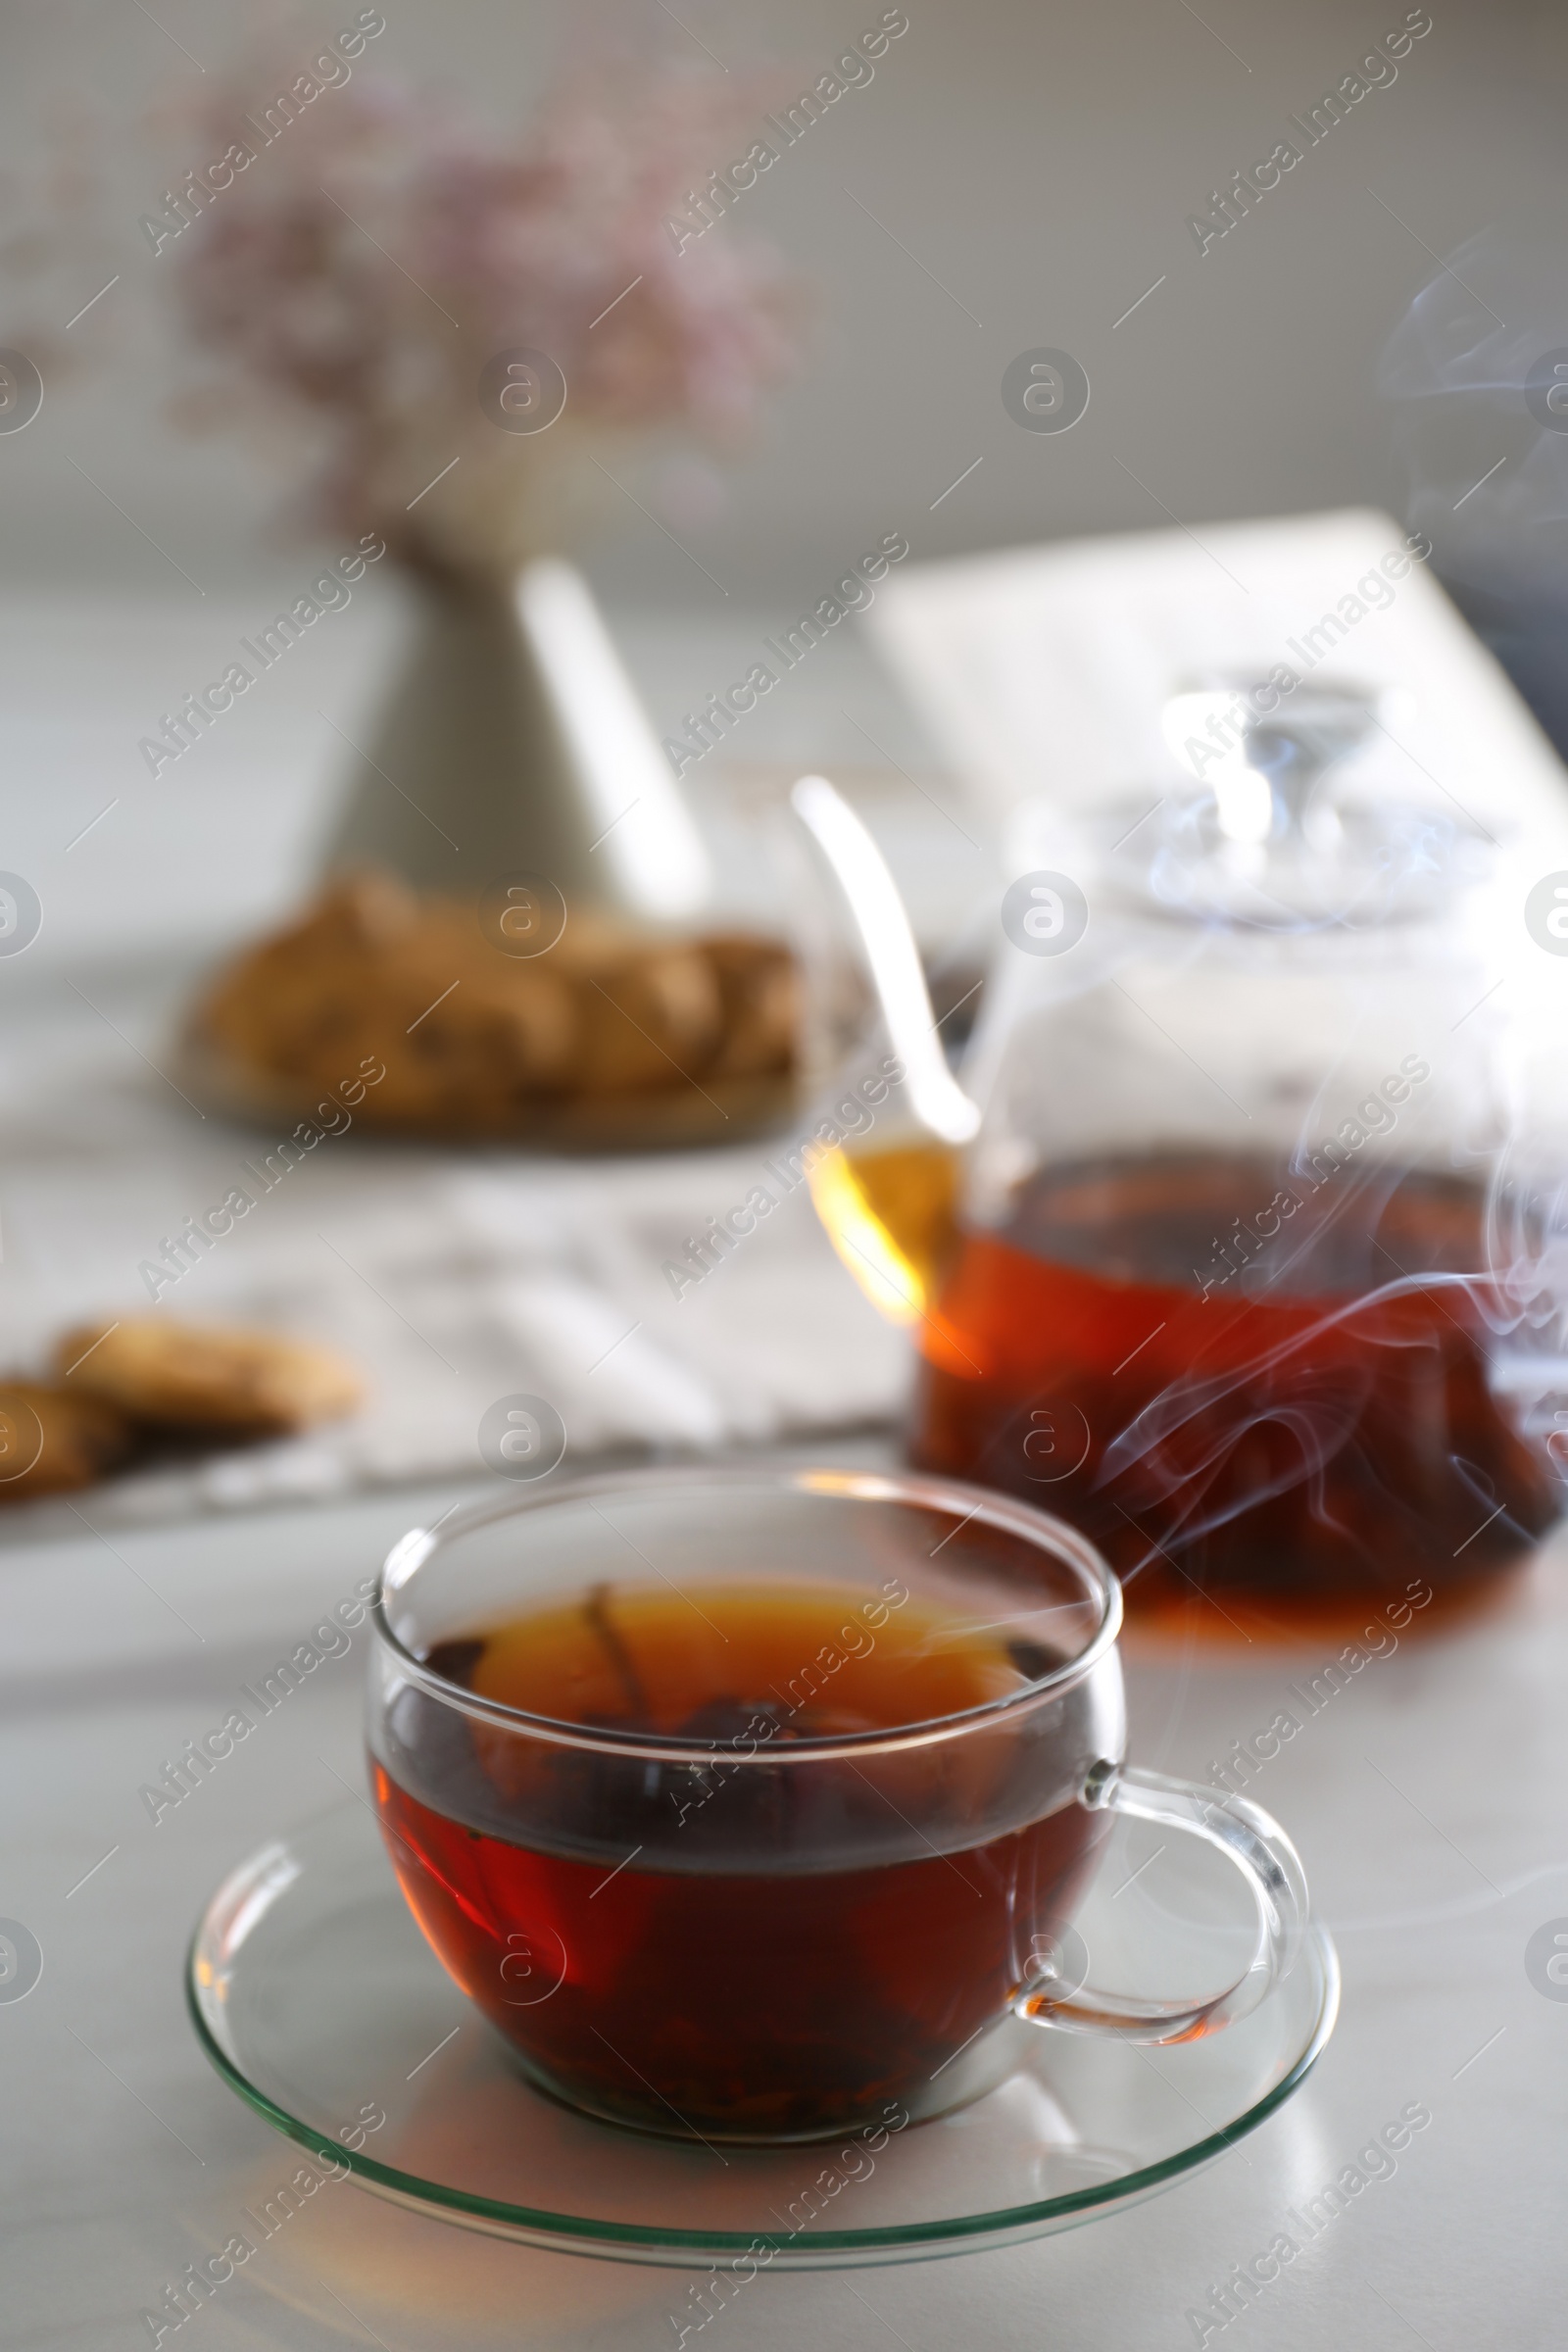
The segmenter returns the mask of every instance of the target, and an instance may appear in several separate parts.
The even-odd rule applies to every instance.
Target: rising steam
[[[1471,620],[1530,700],[1561,750],[1568,745],[1568,691],[1560,652],[1568,610],[1568,375],[1553,377],[1552,358],[1568,361],[1568,277],[1562,265],[1564,238],[1536,223],[1490,228],[1461,247],[1416,298],[1385,348],[1377,387],[1392,406],[1396,446],[1406,473],[1408,514],[1433,541],[1439,570]]]

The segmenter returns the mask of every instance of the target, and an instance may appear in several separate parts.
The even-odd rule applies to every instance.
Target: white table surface
[[[1430,2106],[1432,2126],[1224,2332],[1269,2348],[1549,2346],[1562,2342],[1568,2004],[1542,1997],[1524,1972],[1530,1935],[1568,1911],[1568,1547],[1554,1545],[1494,1619],[1378,1659],[1272,1763],[1257,1792],[1296,1835],[1346,1967],[1338,2036],[1302,2093],[1214,2168],[1128,2214],[1025,2248],[898,2268],[767,2278],[716,2323],[727,2348],[1004,2345],[1120,2352],[1195,2342],[1186,2313],[1410,2101]],[[226,2090],[199,2053],[184,2015],[179,1972],[193,1918],[220,1877],[270,1834],[334,1800],[359,1772],[363,1637],[156,1828],[137,1788],[370,1570],[400,1532],[458,1497],[445,1486],[147,1527],[105,1522],[107,1540],[35,1518],[0,1535],[0,1914],[27,1926],[45,1954],[42,1979],[24,2000],[0,2003],[0,2114],[4,2114],[0,2345],[111,2351],[152,2340],[139,2315],[291,2170],[290,2148]],[[30,618],[0,668],[10,764],[38,788],[13,800],[9,864],[34,874],[50,911],[45,935],[5,976],[8,1033],[39,1046],[62,981],[138,957],[194,956],[266,916],[297,877],[330,746],[317,707],[351,709],[374,648],[284,682],[288,698],[232,738],[221,772],[136,796],[125,762],[142,710],[201,669],[201,649],[137,613],[111,633]],[[672,2347],[683,2274],[531,2253],[405,2214],[346,2184],[313,2201],[188,2325],[212,2352],[244,2347]],[[1324,1650],[1209,1652],[1130,1662],[1134,1757],[1190,1775],[1276,1713],[1285,1683],[1321,1667]],[[61,692],[86,636],[102,656],[85,701]],[[75,850],[65,845],[124,783],[127,797]],[[852,705],[902,760],[873,701]]]
[[[894,2268],[768,2278],[717,2322],[732,2352],[798,2345],[1165,2347],[1197,2340],[1186,2313],[1410,2101],[1426,2102],[1433,2123],[1226,2332],[1274,2348],[1557,2345],[1568,2259],[1561,2226],[1568,2011],[1526,1980],[1524,1946],[1536,1928],[1568,1911],[1568,1548],[1553,1547],[1493,1619],[1378,1659],[1286,1748],[1257,1791],[1296,1834],[1345,1963],[1345,2004],[1336,2039],[1298,2096],[1213,2168],[1131,2212],[1021,2249]],[[228,2092],[198,2050],[183,2011],[180,1965],[193,1918],[219,1878],[278,1827],[323,1808],[359,1778],[363,1638],[156,1828],[137,1800],[138,1786],[374,1564],[401,1530],[456,1498],[445,1489],[173,1528],[23,1545],[0,1560],[8,1642],[0,1684],[1,1910],[38,1937],[45,1969],[33,1992],[0,2008],[6,2238],[0,2338],[10,2347],[130,2347],[151,2340],[139,2314],[289,2174],[290,2147]],[[672,2346],[683,2274],[534,2253],[402,2213],[346,2183],[297,2214],[190,2323],[209,2347],[320,2347]],[[1212,1651],[1129,1662],[1135,1756],[1200,1777],[1208,1758],[1271,1719],[1286,1681],[1324,1662],[1310,1647],[1298,1655]]]

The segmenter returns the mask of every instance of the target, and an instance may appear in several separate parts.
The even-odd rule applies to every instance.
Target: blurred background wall
[[[711,480],[691,474],[673,526],[695,563],[628,502],[599,543],[592,567],[612,598],[722,612],[736,600],[784,611],[883,531],[904,529],[918,559],[991,544],[1361,502],[1397,506],[1402,495],[1372,375],[1382,342],[1443,256],[1500,213],[1540,213],[1561,190],[1568,80],[1568,14],[1557,0],[1432,0],[1433,29],[1239,227],[1200,256],[1185,222],[1405,17],[1402,1],[1103,0],[1094,7],[1027,0],[907,0],[908,30],[713,232],[768,236],[820,289],[806,368],[773,406],[759,443]],[[128,516],[206,587],[255,574],[275,482],[227,438],[191,443],[164,413],[181,373],[166,302],[169,253],[155,260],[135,224],[163,188],[171,149],[153,118],[173,85],[230,63],[258,15],[242,0],[31,0],[11,13],[0,117],[12,194],[37,196],[49,119],[74,117],[79,148],[103,176],[104,271],[122,279],[73,334],[113,329],[112,359],[51,392],[36,425],[0,445],[0,566],[14,583],[186,593]],[[525,116],[581,13],[542,0],[383,0],[386,28],[359,66],[451,93],[499,127]],[[880,0],[622,0],[607,21],[644,17],[670,44],[735,66],[771,59],[805,86],[881,11]],[[1024,434],[1003,412],[999,379],[1021,349],[1066,347],[1093,382],[1090,413],[1068,435]],[[357,13],[345,3],[278,14],[302,51]]]
[[[1412,299],[1462,242],[1502,219],[1552,219],[1563,195],[1568,17],[1559,0],[1431,0],[1432,27],[1250,213],[1201,254],[1187,222],[1406,19],[1403,0],[1184,1],[905,0],[909,27],[710,234],[767,238],[816,291],[804,362],[744,452],[683,466],[659,502],[616,495],[587,558],[662,731],[734,674],[862,551],[902,531],[916,562],[997,545],[1357,504],[1403,505],[1389,413],[1373,388],[1379,353]],[[221,897],[181,889],[179,921],[228,935],[280,909],[308,877],[357,728],[382,693],[399,609],[388,564],[224,726],[220,783],[194,760],[150,782],[136,741],[299,585],[315,556],[276,527],[285,479],[236,436],[195,437],[171,415],[192,369],[170,297],[171,251],[155,257],[137,222],[197,155],[172,116],[175,96],[231,68],[263,28],[302,58],[357,15],[357,2],[268,12],[231,0],[29,0],[8,19],[0,144],[11,220],[50,218],[58,153],[83,181],[84,240],[40,280],[44,322],[84,365],[48,379],[44,409],[24,432],[0,435],[0,811],[12,865],[51,893],[39,977],[57,953],[114,952],[177,869],[222,873]],[[805,88],[884,13],[878,0],[631,0],[590,13],[547,0],[382,0],[385,28],[354,68],[447,97],[497,131],[526,121],[573,41],[599,25],[733,69],[775,63],[785,90]],[[930,748],[852,621],[756,714],[736,755],[747,762],[934,769]],[[1000,398],[1007,363],[1042,345],[1070,351],[1091,378],[1091,406],[1070,433],[1021,431]],[[954,856],[983,888],[983,852],[933,809],[929,855],[900,873],[913,901],[954,897]],[[0,287],[0,345],[40,314]],[[728,789],[717,758],[687,783],[710,806]]]

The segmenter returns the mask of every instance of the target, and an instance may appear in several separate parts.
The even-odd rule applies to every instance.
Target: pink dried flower
[[[563,86],[531,137],[502,148],[412,93],[363,76],[321,95],[266,144],[254,127],[256,76],[203,100],[199,125],[218,153],[238,134],[254,155],[191,229],[177,256],[183,308],[197,340],[221,368],[185,409],[210,420],[257,419],[310,466],[313,518],[331,529],[376,528],[412,562],[502,564],[567,532],[590,452],[607,437],[677,429],[733,442],[791,361],[798,301],[779,265],[724,227],[679,245],[668,219],[751,134],[768,94],[735,76],[668,70],[603,70]],[[546,351],[564,374],[568,398],[561,422],[534,436],[504,433],[480,409],[478,375],[496,352],[522,347]],[[409,503],[455,458],[460,463],[409,513]]]

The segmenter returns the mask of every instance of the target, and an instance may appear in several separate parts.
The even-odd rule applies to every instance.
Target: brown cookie
[[[584,1021],[583,1049],[573,1073],[576,1091],[594,1095],[648,1089],[667,1089],[692,1083],[710,1059],[720,1033],[721,1006],[716,977],[699,948],[678,946],[646,948],[579,977],[579,1000]]]
[[[787,1074],[797,1056],[801,1012],[799,975],[795,958],[783,945],[746,935],[710,935],[702,944],[717,979],[722,999],[722,1031],[719,1047],[709,1068],[714,1077],[736,1078]]]
[[[400,993],[409,1008],[399,1034],[382,1054],[391,1083],[406,1082],[413,1072],[458,1098],[493,1093],[502,1097],[551,1091],[569,1077],[581,1027],[577,998],[569,980],[542,963],[498,970],[468,969],[442,991],[439,975],[422,1004],[407,979],[400,979]]]
[[[254,946],[226,968],[202,1009],[201,1023],[213,1039],[245,1061],[285,1074],[339,1075],[346,1053],[350,1068],[364,1050],[355,1043],[368,1003],[374,1001],[378,978],[405,956],[420,931],[421,906],[415,895],[389,875],[361,875],[334,883],[288,927]]]
[[[128,1421],[115,1406],[94,1396],[71,1394],[62,1388],[24,1381],[0,1382],[0,1503],[85,1488],[114,1469],[129,1454],[135,1438]]]
[[[283,1434],[352,1412],[364,1393],[359,1376],[343,1359],[324,1348],[257,1330],[178,1324],[161,1317],[123,1319],[115,1326],[88,1325],[65,1335],[55,1357],[63,1375],[69,1365],[72,1395],[108,1402],[134,1421],[155,1426],[252,1436]]]

